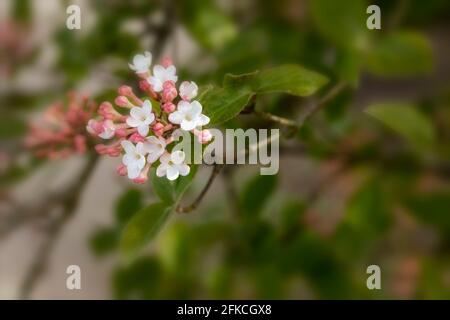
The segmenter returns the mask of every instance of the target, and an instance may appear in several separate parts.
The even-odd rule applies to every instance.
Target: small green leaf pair
[[[192,182],[197,170],[197,166],[192,165],[189,175],[182,177],[172,182],[165,178],[161,178],[156,176],[155,170],[152,171],[151,178],[154,191],[161,201],[156,203],[151,204],[137,212],[131,219],[123,231],[120,243],[120,248],[122,252],[129,257],[135,254],[144,246],[155,237],[166,223],[171,215],[174,211],[184,193]]]

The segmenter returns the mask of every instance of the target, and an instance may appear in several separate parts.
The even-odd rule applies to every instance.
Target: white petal
[[[193,82],[183,81],[185,82],[182,82],[179,89],[180,89],[180,96],[184,99],[190,100],[197,96],[198,90],[198,86]]]
[[[185,158],[185,153],[183,151],[177,150],[179,151],[174,151],[171,155],[171,159],[173,163],[178,164],[184,163],[183,162]]]
[[[133,153],[135,149],[135,146],[130,141],[126,140],[125,140],[121,142],[121,145],[124,149],[126,153]]]
[[[175,166],[171,166],[167,168],[166,175],[168,179],[172,181],[178,178],[179,174],[178,170]]]
[[[146,137],[148,135],[149,131],[149,125],[145,124],[141,125],[139,125],[137,130],[139,134],[143,137]]]
[[[163,164],[167,165],[167,164],[170,160],[171,158],[169,153],[165,153],[160,157],[159,161],[160,159],[161,164]]]
[[[162,85],[163,85],[162,81],[158,78],[154,76],[150,76],[147,80],[148,82],[152,87],[152,88],[155,92],[159,92],[162,91],[163,87]]]
[[[138,127],[141,123],[142,122],[132,117],[128,117],[126,120],[126,123],[131,127]]]
[[[133,107],[130,112],[131,117],[135,118],[135,119],[139,120],[145,116],[144,110],[142,108],[138,107]]]
[[[197,101],[195,100],[191,102],[191,111],[190,111],[193,115],[198,116],[202,111],[202,105]]]
[[[191,103],[190,103],[186,101],[180,101],[177,106],[177,110],[183,113],[189,112],[190,109],[191,111]]]
[[[141,155],[145,155],[146,151],[145,150],[145,146],[143,142],[138,142],[136,146],[136,152]]]
[[[190,167],[188,165],[184,164],[179,164],[181,165],[177,165],[177,170],[178,170],[180,175],[184,176],[188,175],[190,171]]]
[[[150,113],[147,117],[145,121],[144,120],[144,124],[149,125],[155,120],[155,115],[152,113]]]
[[[188,131],[193,130],[196,126],[196,121],[191,121],[183,120],[180,125],[181,129]]]
[[[203,114],[201,114],[196,118],[197,122],[197,126],[202,126],[206,125],[210,122],[210,118]]]
[[[157,168],[156,173],[158,177],[162,177],[166,175],[167,167],[167,165],[165,164],[160,164]]]
[[[147,116],[151,114],[152,114],[152,105],[150,101],[149,100],[145,100],[143,103],[142,107],[141,107],[144,112]]]
[[[145,157],[141,155],[139,159],[139,160],[136,161],[136,166],[141,169],[143,169],[146,163],[146,161]]]
[[[162,81],[166,70],[162,65],[155,65],[153,69],[153,74],[154,76]]]
[[[150,163],[156,162],[161,154],[161,153],[156,152],[152,152],[150,153],[149,153],[147,157],[147,161]]]
[[[166,81],[170,81],[177,82],[178,78],[176,74],[176,67],[173,65],[172,65],[167,68],[166,69],[165,79]]]
[[[131,156],[132,155],[126,154],[122,157],[122,163],[126,166],[130,165],[134,160]]]
[[[180,124],[182,122],[183,118],[183,114],[181,112],[177,111],[174,112],[169,114],[168,119],[171,123],[176,124]]]
[[[135,165],[129,165],[131,166],[127,166],[128,177],[129,179],[133,179],[137,178],[140,174],[141,170],[141,168],[140,168]]]

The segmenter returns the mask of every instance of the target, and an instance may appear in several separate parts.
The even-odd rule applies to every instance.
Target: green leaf
[[[102,256],[114,250],[118,243],[119,238],[119,234],[117,230],[113,228],[102,228],[95,231],[95,233],[90,237],[89,242],[90,247],[94,254],[98,256]]]
[[[162,201],[166,203],[171,204],[174,202],[174,188],[171,182],[165,177],[158,177],[156,174],[156,169],[152,169],[150,175],[152,183],[153,189],[153,190],[156,194]]]
[[[312,17],[315,24],[321,34],[337,45],[344,48],[360,50],[364,49],[368,46],[369,40],[369,33],[366,24],[366,11],[367,5],[364,0],[343,0],[339,1],[333,0],[315,0],[310,1]]]
[[[24,121],[21,119],[15,116],[5,116],[0,119],[0,138],[3,139],[9,139],[16,138],[22,135],[27,131],[27,127]]]
[[[275,68],[238,75],[227,74],[224,78],[223,88],[213,88],[206,91],[199,99],[203,106],[205,112],[211,119],[210,125],[215,125],[225,122],[233,118],[237,115],[247,106],[251,99],[255,94],[274,93],[286,93],[299,96],[308,96],[313,94],[327,83],[327,78],[315,72],[296,65],[285,65]]]
[[[200,101],[204,108],[204,112],[210,119],[210,125],[216,125],[227,121],[233,118],[240,113],[249,102],[253,94],[251,91],[245,88],[238,90],[234,88],[218,88],[216,87],[206,92],[200,100]]]
[[[260,175],[258,174],[249,181],[245,187],[241,199],[242,207],[244,214],[250,217],[256,217],[259,215],[267,201],[276,189],[277,179],[277,175]]]
[[[197,172],[198,168],[198,166],[194,164],[193,163],[190,167],[190,173],[186,176],[182,176],[178,178],[175,182],[174,187],[174,191],[175,201],[177,202],[181,200],[181,198],[188,188],[192,182]]]
[[[124,192],[119,198],[116,204],[116,219],[120,224],[124,224],[129,221],[132,216],[139,210],[143,207],[142,192],[136,189],[131,189]]]
[[[435,131],[433,126],[429,119],[415,108],[414,106],[402,104],[393,104],[386,103],[382,104],[376,104],[368,107],[365,112],[384,123],[385,125],[404,136],[406,138],[412,143],[418,146],[424,146],[432,144],[435,138]]]
[[[373,48],[368,55],[368,69],[373,73],[380,76],[392,77],[399,76],[409,76],[420,75],[428,73],[433,69],[433,55],[431,45],[426,37],[420,33],[408,32],[397,32],[383,37]]]
[[[450,191],[440,191],[436,192],[430,192],[412,195],[405,200],[405,204],[413,216],[415,216],[418,220],[435,227],[445,232],[450,236]]]
[[[167,221],[172,211],[173,206],[163,203],[154,203],[142,209],[134,215],[124,229],[120,243],[121,252],[129,256],[134,254],[146,244],[155,237]]]
[[[297,65],[284,65],[273,68],[264,70],[255,75],[253,80],[252,87],[256,93],[285,93],[302,97],[311,95],[315,93],[328,82],[326,77],[316,72],[309,70]]]
[[[381,185],[381,181],[377,178],[371,178],[362,185],[352,196],[347,205],[346,213],[337,229],[333,242],[340,253],[346,257],[359,258],[363,254],[368,253],[375,243],[387,230],[390,225],[392,218],[389,209],[386,197]]]

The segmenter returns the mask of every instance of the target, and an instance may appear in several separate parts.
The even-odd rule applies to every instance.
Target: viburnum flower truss
[[[89,120],[95,113],[97,109],[97,105],[86,97],[78,95],[75,93],[69,93],[67,103],[61,102],[54,103],[45,110],[43,116],[37,121],[30,124],[28,133],[25,138],[25,146],[30,149],[38,157],[54,159],[59,158],[64,158],[76,153],[83,154],[86,152],[88,144],[94,142],[88,140],[92,137],[87,134],[85,128]]]
[[[148,52],[134,56],[129,66],[140,78],[139,85],[140,90],[145,93],[145,97],[138,97],[130,86],[121,86],[118,90],[119,95],[115,100],[115,105],[123,110],[117,109],[109,102],[103,102],[99,108],[99,117],[88,122],[87,129],[93,135],[106,140],[112,140],[106,144],[99,144],[95,146],[97,153],[116,157],[122,155],[122,163],[118,166],[117,171],[120,175],[125,176],[137,183],[145,183],[148,179],[149,168],[156,167],[157,176],[173,180],[189,174],[190,170],[185,153],[179,150],[171,152],[179,134],[179,130],[190,132],[195,135],[200,143],[205,144],[211,141],[212,136],[209,130],[200,128],[208,124],[210,119],[202,113],[202,105],[194,99],[198,92],[198,86],[193,82],[184,81],[177,87],[178,78],[175,67],[169,58],[163,59],[161,65],[157,64],[151,68],[152,62],[152,55]]]

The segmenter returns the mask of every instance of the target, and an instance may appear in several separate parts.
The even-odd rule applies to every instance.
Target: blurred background
[[[401,0],[395,1],[333,0],[216,0],[151,1],[147,0],[64,0],[1,0],[0,11],[0,298],[5,299],[124,299],[221,298],[326,299],[449,299],[450,291],[450,2],[446,0]],[[156,62],[164,56],[172,57],[181,79],[190,79],[200,84],[220,84],[226,73],[238,74],[294,62],[330,77],[331,83],[344,82],[349,86],[303,127],[299,134],[281,142],[280,171],[277,176],[260,176],[256,166],[227,166],[197,210],[188,215],[176,215],[136,261],[124,262],[117,251],[117,243],[124,225],[137,210],[154,199],[150,184],[137,186],[116,175],[115,168],[120,160],[71,153],[57,159],[39,156],[26,142],[31,137],[30,124],[42,121],[43,112],[57,101],[68,102],[68,92],[84,94],[97,103],[113,100],[120,84],[136,85],[137,80],[128,65],[134,54],[150,50]],[[316,100],[282,95],[268,95],[257,99],[258,108],[295,120],[306,105]],[[226,123],[223,128],[267,128],[276,126],[248,114]],[[82,277],[82,290],[66,289],[66,267],[79,264]],[[66,7],[76,3],[81,9],[81,30],[66,29]],[[368,290],[366,268],[373,263],[381,268],[382,290]],[[381,9],[381,30],[367,30],[367,5],[376,3]],[[209,169],[202,167],[184,201],[188,201],[204,187]],[[372,117],[363,110],[383,103],[385,113]]]

